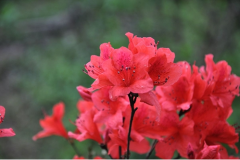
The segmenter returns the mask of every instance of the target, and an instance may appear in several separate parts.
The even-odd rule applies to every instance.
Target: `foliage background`
[[[127,46],[129,40],[123,35],[129,31],[140,37],[152,37],[159,42],[159,47],[169,47],[176,55],[175,61],[186,60],[192,64],[195,62],[199,66],[204,64],[204,54],[213,53],[215,62],[225,59],[232,67],[232,72],[240,76],[240,20],[240,1],[236,0],[220,1],[206,0],[197,1],[187,0],[171,0],[167,1],[157,0],[133,0],[129,1],[115,0],[101,0],[93,1],[83,0],[79,1],[75,0],[21,0],[0,0],[0,105],[5,106],[6,110],[5,122],[1,124],[1,128],[12,127],[16,133],[15,137],[0,139],[0,158],[72,158],[75,153],[69,144],[63,138],[54,136],[33,141],[31,137],[41,130],[39,119],[43,118],[42,109],[52,115],[52,106],[60,101],[64,102],[66,106],[66,113],[64,123],[68,130],[74,130],[74,126],[68,120],[74,121],[78,113],[76,108],[76,104],[80,97],[76,89],[78,85],[89,87],[93,80],[83,73],[82,70],[92,54],[99,55],[99,44],[110,41],[113,47]],[[92,145],[95,154],[102,155],[99,148],[93,141],[88,140],[77,144],[78,149],[86,156],[88,155],[88,147]],[[240,99],[236,98],[233,105],[234,112],[228,120],[230,124],[239,123],[240,107]],[[233,150],[229,150],[230,153],[236,155]]]

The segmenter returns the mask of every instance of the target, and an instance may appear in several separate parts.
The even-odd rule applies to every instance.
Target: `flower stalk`
[[[80,158],[81,154],[77,148],[73,140],[68,140],[69,143],[72,147],[76,153]]]
[[[129,159],[130,153],[130,148],[129,150],[131,138],[131,130],[133,119],[135,113],[138,108],[134,108],[134,105],[138,96],[139,95],[131,92],[128,94],[128,95],[130,103],[131,109],[131,116],[129,126],[129,128],[127,140],[127,159]]]
[[[158,141],[159,140],[154,140],[151,146],[151,148],[147,154],[146,157],[146,159],[150,159],[149,158],[153,151]]]

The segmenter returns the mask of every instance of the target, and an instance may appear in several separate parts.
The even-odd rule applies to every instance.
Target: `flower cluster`
[[[77,89],[82,99],[78,102],[77,107],[79,111],[79,115],[75,122],[76,128],[75,132],[67,132],[61,121],[64,111],[64,106],[61,102],[54,107],[53,116],[45,116],[45,120],[40,120],[40,125],[45,129],[32,138],[35,139],[53,135],[61,136],[67,139],[75,139],[80,142],[89,139],[96,141],[105,150],[111,158],[129,158],[131,151],[141,154],[147,153],[147,159],[155,148],[156,157],[167,159],[172,158],[176,150],[181,157],[194,159],[198,158],[202,159],[206,158],[210,159],[215,158],[232,158],[222,144],[226,144],[238,153],[238,149],[234,144],[238,142],[239,137],[235,127],[228,124],[227,119],[232,113],[232,103],[235,97],[239,95],[240,77],[231,73],[231,68],[226,61],[221,61],[216,64],[213,60],[213,55],[209,54],[205,56],[206,67],[202,66],[200,68],[185,61],[174,63],[175,54],[168,48],[158,48],[153,38],[147,37],[142,38],[135,36],[131,33],[125,33],[129,40],[128,48],[124,47],[114,49],[110,43],[104,43],[100,45],[100,56],[92,55],[90,61],[85,66],[84,72],[95,80],[89,89],[79,85]],[[151,146],[149,142],[151,138],[153,142]]]

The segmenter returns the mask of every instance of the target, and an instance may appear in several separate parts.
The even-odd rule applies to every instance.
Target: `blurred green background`
[[[168,47],[177,55],[175,61],[186,60],[192,64],[196,61],[197,66],[203,65],[205,53],[214,53],[214,61],[225,60],[232,66],[232,72],[240,76],[240,1],[236,0],[203,0],[199,1],[193,0],[170,0],[166,1],[158,0],[130,0],[126,1],[120,0],[99,0],[95,1],[85,0],[78,1],[74,0],[0,0],[0,104],[6,108],[5,122],[1,124],[1,128],[12,127],[16,133],[15,137],[0,139],[0,158],[71,158],[76,154],[67,141],[60,137],[54,136],[33,141],[31,137],[41,130],[39,119],[43,118],[42,109],[46,110],[47,114],[52,114],[52,106],[62,100],[65,104],[66,114],[63,121],[68,130],[74,130],[74,126],[68,120],[74,121],[78,113],[76,104],[80,97],[76,89],[79,84],[89,88],[93,80],[81,71],[90,59],[90,55],[99,55],[99,44],[110,41],[114,48],[128,45],[128,40],[125,36],[125,32],[131,32],[140,37],[152,37],[159,42],[158,47]],[[88,147],[93,145],[94,155],[102,155],[101,150],[93,141],[89,140],[77,144],[78,149],[87,157]],[[229,119],[230,124],[239,123],[240,107],[240,99],[236,98],[233,105],[234,112]],[[229,150],[230,154],[236,155],[233,150]],[[155,158],[154,153],[151,158]]]

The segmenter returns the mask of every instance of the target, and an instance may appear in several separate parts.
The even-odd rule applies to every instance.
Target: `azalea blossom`
[[[93,89],[98,89],[103,87],[106,86],[112,86],[111,90],[109,91],[110,93],[110,99],[114,100],[119,96],[124,96],[130,93],[130,92],[137,93],[144,93],[149,91],[153,89],[153,86],[152,81],[148,74],[146,70],[146,66],[143,65],[144,62],[142,58],[135,54],[134,54],[128,49],[124,47],[122,47],[118,49],[115,49],[112,55],[112,59],[110,59],[106,60],[103,64],[104,73],[100,76],[98,78],[92,85]]]
[[[44,119],[42,119],[40,120],[40,124],[43,129],[43,130],[36,134],[32,139],[35,140],[53,135],[61,136],[67,139],[68,139],[68,135],[66,130],[62,122],[62,119],[64,115],[64,104],[61,102],[53,106],[53,112],[52,116],[46,115],[44,115]]]
[[[68,132],[68,136],[71,138],[73,138],[79,141],[82,141],[88,139],[92,139],[96,141],[100,144],[102,143],[102,139],[100,133],[99,134],[99,129],[96,123],[93,122],[93,118],[95,114],[96,109],[94,108],[92,108],[81,114],[81,116],[77,119],[75,124],[77,128],[80,132],[81,133],[78,133]]]

